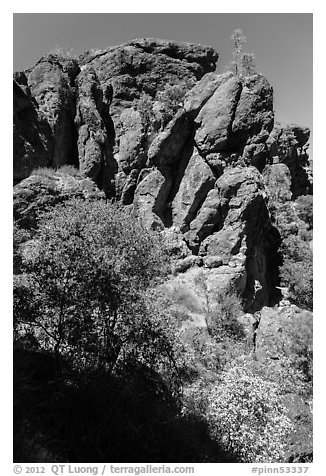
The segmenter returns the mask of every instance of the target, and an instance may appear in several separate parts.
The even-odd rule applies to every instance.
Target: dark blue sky
[[[230,37],[234,29],[241,28],[247,39],[246,50],[255,54],[259,71],[265,75],[274,88],[276,119],[285,122],[292,122],[313,128],[313,15],[305,13],[79,13],[30,13],[24,14],[16,13],[14,17],[14,70],[20,70],[32,65],[45,53],[56,47],[70,47],[77,54],[88,48],[102,48],[123,43],[135,38],[146,37],[165,38],[180,41],[185,41],[213,46],[220,55],[217,70],[222,72],[224,67],[230,62],[232,54],[232,43]]]

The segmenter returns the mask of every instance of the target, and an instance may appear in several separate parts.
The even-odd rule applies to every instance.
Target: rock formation
[[[67,173],[67,171],[49,171],[38,169],[29,177],[17,184],[14,188],[14,218],[22,227],[30,229],[36,226],[38,214],[44,211],[48,208],[72,198],[79,198],[99,200],[105,198],[104,193],[100,191],[91,179],[75,174]]]
[[[51,165],[53,155],[52,148],[52,138],[50,126],[46,120],[42,117],[32,96],[27,84],[27,78],[22,72],[14,79],[13,88],[14,86],[13,107],[13,122],[14,156],[13,169],[14,181],[18,181],[28,176],[36,167]]]
[[[57,168],[65,164],[76,165],[87,182],[98,186],[109,197],[113,197],[130,206],[147,227],[165,232],[172,230],[180,252],[176,270],[180,272],[192,266],[203,266],[217,287],[221,276],[224,283],[236,282],[250,311],[270,302],[273,289],[277,283],[278,249],[280,237],[270,210],[276,195],[289,203],[298,196],[313,193],[307,151],[310,130],[294,125],[283,126],[274,122],[273,89],[261,74],[242,77],[229,73],[217,74],[215,70],[218,55],[212,48],[163,40],[141,39],[103,50],[87,51],[75,60],[57,55],[48,55],[27,71],[14,74],[14,179],[21,182],[15,192],[15,214],[21,219],[32,202],[45,195],[53,199],[62,193],[60,171],[50,179],[29,174],[42,165]],[[78,188],[78,193],[84,193],[80,177]]]

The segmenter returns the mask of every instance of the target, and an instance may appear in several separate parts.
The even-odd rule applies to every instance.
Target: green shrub
[[[162,309],[158,309],[158,298],[148,294],[149,287],[160,281],[166,272],[168,263],[159,236],[146,230],[125,210],[113,205],[101,202],[93,203],[81,200],[71,200],[45,214],[39,226],[29,253],[24,255],[22,262],[23,277],[16,280],[14,292],[16,323],[34,333],[43,349],[51,350],[61,359],[68,359],[72,366],[82,369],[103,368],[110,372],[130,356],[155,366],[160,359],[169,360],[173,353],[173,344],[168,335],[167,316]]]
[[[243,310],[241,300],[236,291],[231,287],[221,290],[223,291],[213,292],[209,291],[208,287],[207,278],[203,272],[196,276],[195,283],[204,300],[204,310],[208,333],[218,342],[221,342],[227,339],[236,340],[240,340],[245,337],[243,326],[237,319],[243,314]]]
[[[244,330],[242,324],[237,320],[243,313],[240,297],[231,288],[223,292],[215,293],[213,303],[210,307],[206,320],[209,332],[219,342],[229,339],[237,341],[243,339],[245,336]]]
[[[21,249],[23,244],[30,239],[31,233],[27,230],[19,226],[16,220],[14,220],[13,233],[13,263],[14,273],[20,272],[22,261]]]
[[[288,360],[291,365],[302,372],[306,381],[311,382],[313,377],[313,321],[312,314],[306,311],[304,311],[297,315],[285,321],[284,320],[283,329],[284,334],[290,337],[290,342],[288,348]]]
[[[73,48],[69,47],[70,46],[60,47],[58,46],[50,50],[48,54],[51,55],[59,57],[61,59],[66,59],[70,60],[77,59],[77,55],[74,52]]]
[[[37,175],[39,176],[52,178],[54,177],[56,173],[56,169],[55,169],[51,167],[41,167],[37,168],[32,171],[32,175]]]
[[[153,100],[149,94],[143,93],[136,103],[136,109],[138,110],[145,125],[150,125],[152,121],[153,123],[154,118],[153,107]]]
[[[79,169],[72,165],[70,165],[66,164],[59,167],[57,169],[58,172],[76,177],[80,176],[80,172]]]
[[[184,80],[181,84],[167,85],[164,90],[159,91],[156,95],[156,100],[160,101],[163,105],[163,119],[164,125],[171,120],[176,112],[183,106],[183,101],[185,94],[194,86],[194,81],[189,80]]]
[[[308,230],[311,230],[313,226],[313,199],[312,195],[305,195],[298,197],[296,201],[295,202],[295,208],[298,215],[300,219],[304,221],[308,226]]]
[[[244,53],[241,58],[241,68],[240,66],[242,76],[250,76],[256,74],[257,74],[256,65],[256,60],[254,54],[250,53]]]
[[[72,165],[66,164],[57,168],[47,167],[40,167],[32,171],[32,174],[35,175],[51,178],[55,176],[57,172],[70,175],[74,177],[78,177],[80,174],[79,169]]]
[[[288,287],[290,299],[297,305],[311,310],[313,306],[313,274],[312,251],[309,244],[298,237],[291,235],[283,241],[282,247],[283,259],[283,263],[280,269],[280,274],[284,285]]]

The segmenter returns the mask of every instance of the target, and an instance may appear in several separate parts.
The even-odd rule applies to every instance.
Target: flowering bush
[[[223,373],[219,382],[209,391],[207,414],[213,433],[220,435],[227,449],[237,453],[243,462],[278,462],[284,460],[284,451],[285,439],[291,428],[291,423],[287,416],[285,407],[281,404],[276,384],[261,378],[239,365]]]
[[[186,412],[197,413],[208,421],[212,436],[223,445],[226,451],[237,456],[240,462],[280,462],[285,460],[285,453],[287,438],[292,429],[292,424],[282,403],[277,384],[256,375],[247,368],[239,363],[223,372],[218,380],[208,388],[207,383],[199,380],[186,389],[184,399]]]

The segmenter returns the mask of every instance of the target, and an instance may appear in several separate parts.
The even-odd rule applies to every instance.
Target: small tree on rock
[[[256,62],[255,55],[251,53],[244,53],[241,58],[241,72],[243,76],[250,76],[256,74]]]
[[[235,75],[239,75],[240,71],[240,64],[241,54],[244,46],[246,42],[246,38],[243,34],[241,29],[235,29],[233,33],[231,37],[231,38],[233,42],[233,60],[232,64],[234,68]]]
[[[233,71],[236,76],[250,76],[256,73],[256,60],[254,54],[250,53],[243,53],[243,48],[246,43],[246,39],[243,34],[241,29],[235,29],[231,37],[233,44],[233,59],[231,63],[231,71]]]

